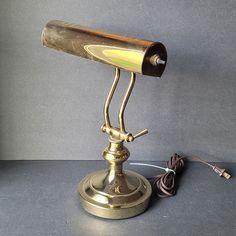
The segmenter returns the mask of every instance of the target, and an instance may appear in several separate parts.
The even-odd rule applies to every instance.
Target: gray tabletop
[[[32,236],[61,235],[65,236],[74,235],[86,235],[90,236],[97,235],[167,235],[236,235],[236,212],[235,208],[236,198],[236,181],[233,177],[229,181],[219,177],[207,167],[199,163],[191,163],[187,165],[184,172],[179,179],[179,188],[176,196],[168,199],[159,199],[153,198],[149,208],[146,212],[133,218],[122,220],[107,220],[95,217],[88,214],[80,207],[78,196],[76,191],[77,185],[84,175],[92,171],[105,167],[105,162],[101,161],[0,161],[0,236]],[[133,169],[147,177],[157,173],[157,170],[144,167],[136,167],[125,164],[126,169]],[[227,168],[232,174],[236,172],[236,163],[221,163],[220,166]],[[161,166],[165,163],[155,162]]]

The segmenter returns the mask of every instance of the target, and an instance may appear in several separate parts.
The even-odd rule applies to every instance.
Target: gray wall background
[[[160,79],[138,75],[137,82],[126,111],[126,124],[128,130],[134,133],[146,127],[151,133],[126,146],[130,149],[133,160],[166,160],[174,152],[180,152],[191,155],[198,155],[208,160],[221,161],[235,161],[236,147],[236,1],[218,0],[190,1],[186,0],[152,0],[140,1],[128,0],[124,1],[110,0],[52,0],[48,1],[38,0],[33,1],[27,0],[1,0],[0,11],[0,59],[1,63],[0,72],[0,159],[101,159],[101,152],[107,144],[107,137],[99,131],[103,120],[102,111],[103,104],[113,79],[114,68],[42,47],[40,40],[41,32],[45,24],[52,19],[59,19],[113,32],[163,42],[168,49],[168,64],[162,78]],[[128,83],[128,73],[123,72],[118,94],[112,105],[113,121],[117,121],[116,114],[120,101]]]

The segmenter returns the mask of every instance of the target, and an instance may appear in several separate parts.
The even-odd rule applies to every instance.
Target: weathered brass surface
[[[113,65],[113,66],[133,72],[147,75],[160,77],[165,69],[167,58],[166,49],[162,43],[135,38],[104,32],[74,24],[67,23],[62,21],[55,20],[49,22],[44,29],[42,33],[42,39],[43,45],[52,48],[89,59]],[[158,57],[161,59],[153,61],[153,57]],[[159,63],[161,61],[165,63]]]
[[[122,165],[128,158],[130,154],[127,148],[123,144],[124,141],[129,142],[133,141],[137,138],[147,133],[147,129],[144,130],[135,135],[133,135],[126,131],[124,121],[124,111],[133,88],[135,81],[135,74],[131,72],[130,82],[121,105],[118,116],[119,124],[119,128],[111,126],[109,114],[109,107],[120,77],[120,69],[116,68],[114,81],[107,97],[104,107],[104,123],[101,128],[101,130],[109,135],[109,146],[103,151],[103,158],[108,162],[109,166],[108,170],[105,170],[94,172],[86,176],[79,184],[79,189],[81,204],[85,210],[94,215],[101,217],[113,219],[119,219],[132,217],[141,213],[147,208],[152,191],[150,184],[144,177],[134,172],[128,171],[123,171]]]
[[[150,183],[142,176],[132,171],[124,171],[122,167],[124,161],[126,161],[130,155],[128,149],[122,144],[125,142],[131,142],[140,137],[148,133],[147,128],[134,135],[126,130],[124,119],[124,112],[136,80],[136,73],[139,73],[152,76],[161,76],[166,66],[167,54],[164,45],[160,43],[103,32],[73,24],[69,24],[61,21],[51,21],[45,27],[42,34],[42,39],[43,45],[52,48],[89,59],[109,64],[115,67],[115,77],[104,105],[104,122],[100,129],[109,136],[109,145],[103,152],[103,158],[108,162],[109,168],[106,170],[97,171],[89,174],[79,183],[79,192],[81,204],[86,211],[96,216],[113,219],[119,219],[132,217],[141,213],[147,208],[152,191]],[[120,78],[120,69],[124,69],[130,71],[130,82],[121,104],[118,114],[118,127],[111,126],[109,111],[110,104]]]

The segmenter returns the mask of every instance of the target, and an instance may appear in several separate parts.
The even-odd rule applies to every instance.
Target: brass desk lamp
[[[167,53],[163,44],[156,42],[113,34],[96,30],[78,25],[66,23],[62,21],[50,21],[43,30],[42,35],[42,41],[44,46],[62,51],[89,59],[109,64],[115,67],[115,78],[104,105],[104,123],[101,128],[102,132],[109,134],[109,145],[103,152],[104,159],[108,162],[109,166],[108,170],[97,171],[89,174],[83,178],[79,185],[79,191],[81,204],[86,211],[94,215],[105,218],[115,219],[119,219],[132,217],[141,213],[147,208],[152,191],[150,183],[141,175],[132,171],[123,171],[122,166],[123,162],[127,160],[130,154],[128,150],[123,144],[123,142],[131,142],[143,135],[148,133],[147,128],[134,135],[128,132],[125,127],[124,118],[124,112],[128,101],[135,83],[136,73],[152,76],[160,77],[165,69],[167,58]],[[114,93],[120,78],[120,68],[130,72],[130,82],[120,107],[118,115],[119,127],[112,127],[109,116],[109,107]]]

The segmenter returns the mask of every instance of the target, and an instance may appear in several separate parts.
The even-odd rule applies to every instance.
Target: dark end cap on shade
[[[158,42],[155,42],[149,47],[147,49],[145,53],[145,54],[142,66],[142,74],[145,75],[159,77],[162,75],[165,69],[167,62],[167,52],[165,47],[162,43]],[[153,57],[154,58],[158,59],[161,63],[158,63],[158,61],[153,61]]]

